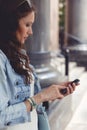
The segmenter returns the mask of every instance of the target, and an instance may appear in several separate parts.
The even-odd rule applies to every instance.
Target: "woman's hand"
[[[75,91],[77,85],[78,86],[80,83],[79,82],[75,83],[71,81],[72,82],[68,82],[62,83],[60,84],[63,85],[67,87],[67,90],[65,94],[63,95],[65,96],[70,94],[74,92],[72,91]]]
[[[37,104],[39,104],[46,101],[52,101],[56,99],[61,99],[66,96],[72,93],[74,92],[72,91],[75,91],[77,85],[79,85],[79,83],[77,84],[70,82],[64,82],[66,83],[62,83],[59,85],[52,85],[44,89],[40,92],[32,97],[36,103]],[[31,106],[28,101],[27,99],[25,102],[24,102],[27,108],[27,111],[30,111],[31,107]],[[62,89],[66,89],[66,93],[64,94],[62,94],[60,90]]]
[[[34,96],[33,97],[36,103],[39,104],[46,101],[52,101],[56,99],[61,99],[65,96],[60,93],[60,89],[66,88],[66,86],[60,85],[52,85],[44,89],[40,92]]]
[[[37,104],[38,104],[45,101],[52,101],[56,99],[61,99],[65,96],[69,95],[70,94],[74,92],[72,91],[75,91],[77,85],[79,85],[79,82],[76,86],[75,83],[69,82],[64,82],[66,83],[62,83],[59,85],[52,85],[44,89],[39,93],[37,94],[33,97]],[[67,91],[66,94],[62,94],[60,91],[61,89],[65,89],[66,87]]]
[[[45,89],[41,92],[43,100],[48,101],[52,100],[50,101],[57,99],[61,99],[65,96],[60,93],[60,89],[62,89],[67,88],[65,86],[61,85],[52,85],[50,86],[49,87]]]

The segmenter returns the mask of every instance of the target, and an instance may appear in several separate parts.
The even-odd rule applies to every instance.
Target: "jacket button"
[[[8,126],[12,123],[10,122],[8,122],[7,125]]]
[[[19,84],[17,80],[16,85],[18,85]]]
[[[15,99],[18,99],[19,97],[19,95],[17,95],[16,94]]]

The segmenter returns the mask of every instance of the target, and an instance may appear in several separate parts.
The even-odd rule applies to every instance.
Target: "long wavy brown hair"
[[[30,63],[29,58],[27,54],[28,53],[22,52],[22,48],[24,48],[17,40],[14,36],[13,33],[16,32],[17,29],[19,25],[19,22],[18,22],[20,18],[24,17],[28,14],[33,11],[35,12],[35,7],[31,4],[33,3],[28,3],[27,0],[6,0],[4,3],[4,0],[2,0],[2,3],[0,7],[0,49],[5,53],[9,60],[11,65],[15,71],[17,73],[23,76],[24,76],[25,80],[26,85],[27,84],[31,82],[32,78],[31,74],[32,70],[29,65]],[[19,3],[14,3],[17,1]]]

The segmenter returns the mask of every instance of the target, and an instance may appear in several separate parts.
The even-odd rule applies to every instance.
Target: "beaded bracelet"
[[[31,111],[37,107],[37,105],[33,98],[29,98],[26,100],[28,100],[31,106],[31,110],[29,111]]]

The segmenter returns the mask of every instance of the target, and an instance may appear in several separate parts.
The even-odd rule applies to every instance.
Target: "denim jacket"
[[[4,53],[0,50],[0,129],[5,128],[7,126],[13,125],[15,124],[27,122],[31,120],[31,117],[30,112],[27,112],[26,107],[23,101],[24,101],[28,98],[29,98],[31,90],[29,86],[25,85],[23,77],[15,72],[13,68],[12,68],[8,59]],[[32,74],[34,74],[35,80],[34,88],[35,88],[34,94],[38,93],[41,89],[38,79],[38,78],[35,72]],[[44,113],[44,109],[43,109],[42,105],[38,105],[37,109],[37,113],[42,113],[42,114]]]

